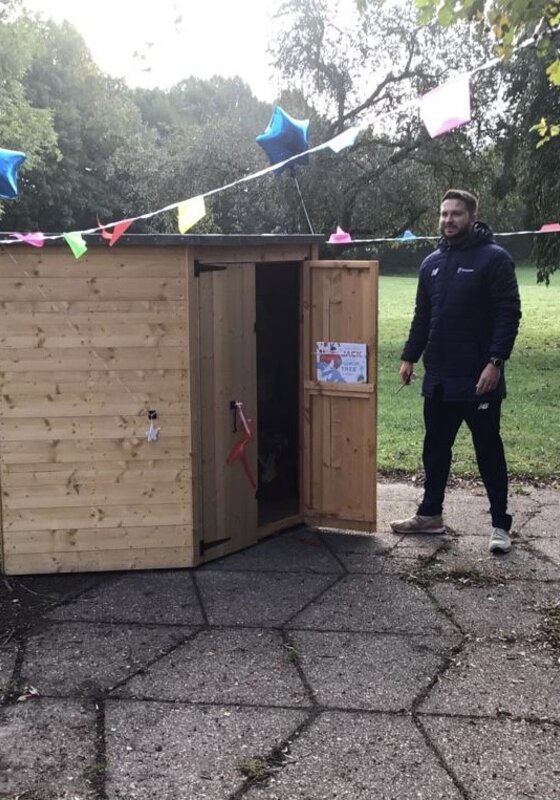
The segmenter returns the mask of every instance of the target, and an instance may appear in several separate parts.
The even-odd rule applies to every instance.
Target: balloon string
[[[307,221],[310,231],[310,233],[314,235],[314,230],[308,213],[306,207],[300,188],[299,183],[297,177],[294,172],[294,178],[297,189]]]

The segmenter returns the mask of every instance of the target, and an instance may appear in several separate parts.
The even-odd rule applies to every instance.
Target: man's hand
[[[494,364],[489,363],[482,372],[476,385],[476,395],[482,395],[492,391],[497,388],[500,380],[501,372],[500,368],[493,365]]]
[[[403,385],[408,385],[411,381],[416,379],[416,376],[413,370],[414,366],[412,362],[402,360],[399,371],[399,379]]]

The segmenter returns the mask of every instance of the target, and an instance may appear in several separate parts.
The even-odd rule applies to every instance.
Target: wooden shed
[[[41,250],[17,245],[0,252],[0,378],[1,569],[8,574],[191,567],[242,548],[273,532],[301,523],[350,530],[376,530],[376,483],[377,264],[371,261],[318,261],[319,236],[230,236],[128,235],[113,248],[90,236],[88,252],[78,262],[65,244],[54,242]],[[364,373],[355,383],[318,380],[316,354],[317,342],[366,344],[367,360]],[[251,420],[253,438],[248,439],[241,415]],[[150,424],[148,410],[158,415]],[[154,442],[147,434],[152,423]]]

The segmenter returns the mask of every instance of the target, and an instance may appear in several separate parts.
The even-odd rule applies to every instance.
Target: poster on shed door
[[[325,382],[360,383],[367,383],[367,345],[360,343],[326,342],[316,342],[316,379]]]

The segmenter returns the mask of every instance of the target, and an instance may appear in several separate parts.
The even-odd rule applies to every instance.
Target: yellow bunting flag
[[[73,253],[76,259],[80,258],[87,250],[87,245],[80,232],[72,232],[70,233],[64,233],[63,237]]]
[[[183,234],[191,228],[201,219],[206,215],[205,201],[203,196],[198,196],[182,202],[178,205],[178,225],[180,233]]]

